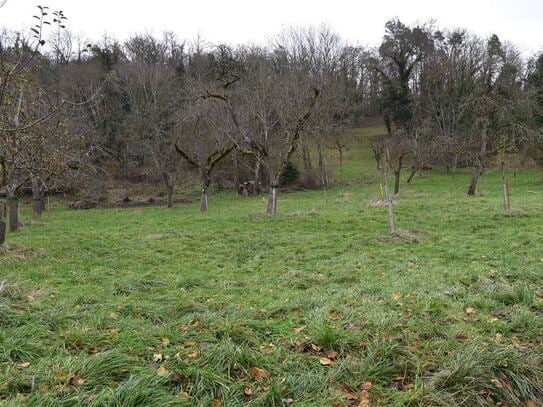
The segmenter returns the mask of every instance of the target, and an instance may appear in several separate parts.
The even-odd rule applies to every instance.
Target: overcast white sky
[[[327,23],[348,40],[364,45],[377,45],[382,37],[384,24],[389,18],[398,17],[403,21],[411,23],[435,19],[439,27],[465,27],[483,36],[496,32],[502,40],[516,43],[526,55],[543,49],[543,0],[333,0],[139,0],[7,0],[6,5],[0,9],[0,25],[19,29],[30,25],[37,4],[46,5],[55,10],[62,10],[69,19],[68,26],[73,32],[94,40],[107,33],[121,40],[134,33],[144,30],[159,33],[164,30],[172,30],[184,39],[193,39],[199,34],[208,41],[233,43],[248,42],[263,43],[284,26]]]

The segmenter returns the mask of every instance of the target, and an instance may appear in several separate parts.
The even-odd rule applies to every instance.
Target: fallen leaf
[[[265,370],[254,367],[250,368],[249,368],[248,372],[251,377],[258,381],[261,381],[267,378],[268,377],[268,373]]]
[[[499,380],[494,378],[495,379],[491,379],[491,383],[497,388],[501,388],[503,387],[500,381]]]
[[[345,392],[343,395],[346,400],[358,400],[359,398],[359,396],[357,394]]]
[[[364,382],[360,387],[362,391],[366,391],[370,389],[372,387],[372,383],[370,382]]]
[[[188,324],[185,324],[181,325],[181,329],[184,331],[188,331],[189,329],[196,328],[199,326],[199,321],[197,320],[195,321],[193,321]]]
[[[340,319],[341,318],[341,314],[337,313],[332,313],[330,317],[331,320],[336,321]]]
[[[153,354],[153,361],[156,362],[161,362],[163,359],[163,355],[161,354]]]
[[[333,361],[331,359],[324,357],[323,357],[319,359],[321,365],[325,366],[329,366],[333,364]]]
[[[24,363],[19,363],[15,365],[16,368],[21,369],[25,369],[29,367],[30,367],[30,362],[22,362]]]
[[[45,384],[41,384],[36,388],[37,393],[41,394],[45,393],[49,391],[49,387]]]
[[[470,307],[466,308],[466,313],[469,314],[474,314],[476,311],[477,310],[473,307]]]
[[[60,373],[56,373],[55,376],[56,380],[60,382],[64,382],[68,381],[69,377],[70,377],[70,373],[66,372],[58,372]]]
[[[85,381],[80,375],[75,375],[70,379],[69,384],[74,385],[78,385],[76,386],[82,385],[86,382]]]
[[[194,351],[196,352],[189,353],[187,356],[187,357],[192,358],[198,358],[200,355],[200,351]]]
[[[364,390],[359,393],[360,395],[360,402],[358,406],[359,407],[369,407],[370,405],[369,393],[366,391]]]
[[[253,393],[252,389],[249,387],[245,387],[244,390],[244,394],[247,396],[251,396]]]
[[[353,393],[347,386],[344,386],[341,390],[342,394],[343,392],[343,397],[347,400],[358,400],[359,398],[358,394]]]
[[[303,331],[306,327],[307,326],[300,326],[302,327],[295,328],[292,330],[296,333],[299,333]]]
[[[217,399],[214,399],[211,405],[211,407],[222,407],[222,401],[220,399],[216,398]]]
[[[320,352],[322,349],[322,348],[314,344],[309,345],[311,346],[312,350],[316,352]]]
[[[168,371],[164,366],[160,366],[156,371],[157,375],[161,376],[165,376],[168,375],[169,372]]]
[[[190,397],[188,393],[189,392],[184,391],[179,393],[178,393],[177,397],[185,400],[189,399]]]
[[[276,347],[274,344],[270,343],[271,344],[259,346],[262,353],[267,354],[271,354],[275,353],[276,349]]]
[[[332,360],[337,358],[338,354],[336,351],[332,350],[328,351],[326,351],[325,354],[327,358],[332,359]]]
[[[170,340],[167,338],[162,338],[162,342],[163,346],[168,346],[170,344]]]

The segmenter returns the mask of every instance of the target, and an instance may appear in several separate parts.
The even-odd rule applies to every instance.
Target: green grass
[[[420,173],[410,185],[405,184],[395,207],[398,226],[421,236],[417,243],[388,238],[385,207],[365,205],[379,196],[378,180],[367,138],[363,138],[349,150],[343,177],[351,182],[330,189],[327,204],[319,191],[280,195],[278,216],[264,216],[265,203],[262,198],[239,198],[227,193],[210,197],[210,214],[200,214],[197,203],[167,208],[77,211],[58,208],[45,215],[43,220],[9,236],[8,254],[0,259],[0,281],[7,281],[0,290],[0,401],[1,406],[217,406],[219,399],[223,406],[303,406],[358,405],[346,398],[347,393],[356,394],[363,382],[373,383],[368,395],[373,406],[437,406],[538,405],[543,398],[543,272],[543,188],[539,171],[519,171],[512,177],[512,212],[501,210],[500,174],[489,172],[481,179],[481,195],[471,199],[465,195],[470,174],[447,175],[437,171]],[[333,361],[328,366],[320,359],[328,357]]]

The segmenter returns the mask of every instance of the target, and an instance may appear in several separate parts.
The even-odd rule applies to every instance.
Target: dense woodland
[[[325,188],[334,180],[328,169],[325,151],[335,150],[340,163],[349,144],[348,128],[378,117],[383,119],[389,134],[373,141],[377,171],[392,175],[394,194],[399,194],[404,168],[412,175],[431,166],[453,172],[460,168],[472,171],[472,179],[466,190],[469,195],[476,195],[478,179],[490,165],[506,165],[505,157],[512,153],[523,154],[543,166],[543,54],[526,57],[513,45],[495,35],[483,39],[463,29],[441,29],[430,23],[411,27],[396,19],[386,23],[383,41],[373,49],[347,43],[328,26],[287,29],[277,35],[269,46],[211,44],[201,39],[183,42],[170,32],[162,35],[138,34],[121,43],[107,37],[91,43],[72,35],[65,13],[40,6],[29,34],[3,29],[0,38],[0,244],[4,241],[7,227],[18,228],[18,198],[31,192],[35,214],[42,210],[45,193],[79,193],[98,200],[97,184],[109,178],[128,181],[163,183],[167,205],[172,207],[180,179],[198,179],[201,187],[201,210],[208,211],[208,192],[226,187],[244,194],[269,193],[267,212],[276,213],[279,189],[294,183],[305,188]]]

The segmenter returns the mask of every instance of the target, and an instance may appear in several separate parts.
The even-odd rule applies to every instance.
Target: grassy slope
[[[374,128],[358,133],[358,143],[349,150],[343,177],[353,182],[329,190],[327,205],[319,191],[281,195],[278,216],[272,218],[262,215],[265,205],[262,198],[241,199],[228,194],[211,197],[211,213],[200,214],[196,203],[168,210],[160,208],[90,211],[54,210],[40,223],[9,237],[10,253],[0,261],[1,279],[16,285],[3,288],[0,300],[0,397],[6,405],[76,405],[119,406],[212,405],[214,398],[224,405],[300,406],[359,405],[346,394],[356,392],[364,381],[373,383],[369,393],[373,405],[488,405],[500,399],[514,406],[543,396],[542,344],[543,223],[541,216],[543,197],[540,172],[518,172],[512,181],[514,211],[505,215],[501,208],[499,174],[489,173],[480,181],[483,195],[472,199],[464,195],[470,175],[461,172],[454,177],[436,172],[422,174],[405,188],[395,207],[400,228],[418,232],[423,237],[416,243],[388,239],[384,207],[364,205],[380,195],[367,135],[380,132]],[[323,366],[320,360],[328,350],[338,352],[331,365]],[[254,366],[269,374],[259,378]],[[163,361],[153,361],[153,355],[161,355]]]

